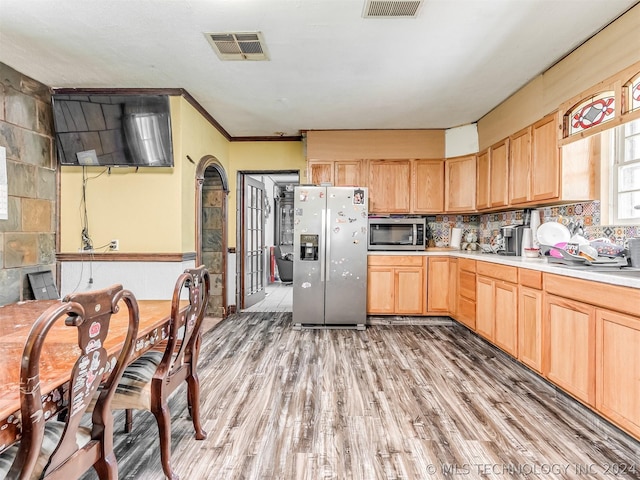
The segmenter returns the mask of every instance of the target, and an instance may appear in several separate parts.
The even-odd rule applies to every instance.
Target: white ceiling
[[[232,137],[291,135],[310,129],[370,129],[449,128],[473,122],[635,4],[639,0],[425,0],[417,18],[363,19],[364,0],[0,0],[0,61],[52,87],[154,88],[184,88]],[[259,62],[220,61],[203,32],[236,32],[261,31],[271,60]]]

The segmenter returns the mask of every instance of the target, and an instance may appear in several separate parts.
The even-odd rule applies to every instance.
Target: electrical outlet
[[[115,239],[113,240],[111,240],[109,244],[109,250],[112,251],[118,251],[119,249],[119,240]]]

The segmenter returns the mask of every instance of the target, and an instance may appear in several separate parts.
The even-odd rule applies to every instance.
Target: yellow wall
[[[306,180],[306,162],[304,154],[304,147],[302,142],[276,141],[274,142],[231,142],[230,147],[230,167],[227,171],[229,180],[230,192],[228,202],[228,246],[232,247],[236,245],[236,195],[237,171],[262,171],[285,170],[295,170],[300,172],[300,180],[303,184]]]
[[[640,4],[617,20],[561,61],[534,79],[521,89],[478,121],[479,148],[481,150],[531,124],[557,109],[564,102],[640,60]]]
[[[89,233],[97,250],[114,238],[120,240],[120,252],[131,253],[182,253],[195,251],[195,165],[187,160],[187,154],[197,163],[204,155],[214,155],[226,167],[229,162],[228,158],[229,142],[188,103],[182,97],[171,97],[171,108],[174,157],[174,168],[140,168],[137,172],[130,168],[112,169],[110,173],[99,167],[87,168],[87,182],[86,193]],[[75,253],[81,246],[81,221],[82,169],[78,167],[62,167],[61,172],[60,205],[60,251],[64,253]]]

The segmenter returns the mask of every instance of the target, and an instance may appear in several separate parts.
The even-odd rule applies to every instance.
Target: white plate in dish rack
[[[556,222],[548,222],[543,224],[537,229],[536,236],[539,244],[553,246],[559,243],[565,242],[569,242],[571,237],[570,231],[563,224]]]

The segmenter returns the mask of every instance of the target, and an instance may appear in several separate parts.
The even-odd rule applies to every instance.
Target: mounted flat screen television
[[[165,167],[173,167],[173,160],[169,100],[168,95],[158,95],[80,94],[54,94],[52,98],[56,146],[60,164],[70,166]]]

